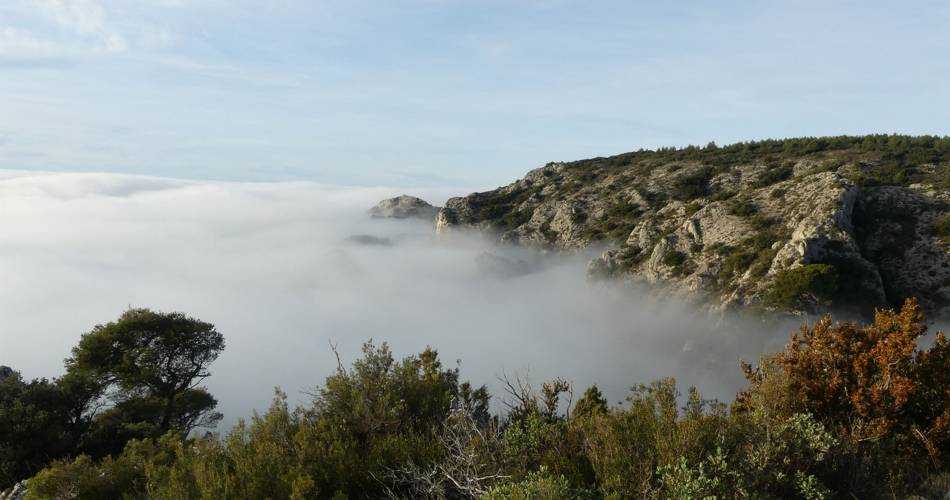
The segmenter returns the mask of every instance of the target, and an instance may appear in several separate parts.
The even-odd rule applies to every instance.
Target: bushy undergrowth
[[[839,277],[837,269],[831,264],[807,264],[797,267],[789,268],[778,273],[767,298],[767,303],[773,306],[792,310],[807,308],[813,305],[827,306],[839,286]]]
[[[239,424],[223,437],[209,436],[184,439],[178,434],[129,441],[123,452],[98,460],[83,456],[54,462],[29,482],[30,498],[483,498],[487,499],[634,498],[895,498],[933,490],[933,484],[950,471],[950,343],[942,336],[920,343],[926,329],[917,304],[911,300],[899,311],[879,311],[873,324],[835,323],[827,317],[793,335],[785,351],[762,357],[756,365],[743,365],[748,384],[731,405],[703,399],[694,388],[681,395],[673,378],[632,387],[624,404],[611,406],[596,387],[591,387],[572,405],[573,386],[559,378],[535,388],[520,379],[510,380],[500,402],[506,410],[500,417],[488,414],[489,391],[460,381],[458,369],[445,369],[432,348],[397,362],[385,345],[366,344],[361,358],[327,378],[309,405],[291,410],[279,391],[268,411]]]
[[[794,171],[793,165],[787,164],[786,165],[776,166],[770,166],[766,171],[762,173],[754,184],[758,188],[766,187],[785,180],[791,177]]]
[[[710,180],[714,172],[712,168],[707,167],[695,171],[688,174],[679,176],[673,183],[671,192],[671,196],[676,200],[687,201],[707,195]]]
[[[933,229],[936,236],[940,238],[944,241],[950,241],[950,214],[945,214],[936,218],[933,224]]]
[[[732,278],[748,271],[752,276],[761,277],[767,273],[779,249],[774,247],[776,243],[787,238],[787,235],[779,231],[773,225],[769,225],[752,236],[744,239],[736,246],[721,245],[711,249],[723,258],[718,278],[721,284],[729,283]]]

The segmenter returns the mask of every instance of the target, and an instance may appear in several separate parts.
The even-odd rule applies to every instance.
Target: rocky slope
[[[427,202],[419,198],[407,195],[402,195],[389,199],[383,200],[369,210],[370,215],[374,217],[387,218],[421,218],[430,219],[436,215],[440,207],[434,207]]]
[[[644,282],[673,293],[701,297],[714,307],[751,306],[784,311],[812,311],[834,307],[866,312],[873,306],[896,305],[908,296],[916,296],[928,310],[947,315],[950,308],[950,138],[869,136],[798,139],[639,152],[568,163],[552,163],[528,173],[523,179],[491,191],[450,199],[435,217],[436,230],[442,235],[463,228],[488,232],[501,242],[561,251],[601,248],[604,252],[590,263],[590,274],[599,277],[617,277]]]
[[[23,500],[27,497],[28,491],[26,484],[26,481],[21,481],[13,486],[11,490],[6,493],[0,490],[0,500]]]

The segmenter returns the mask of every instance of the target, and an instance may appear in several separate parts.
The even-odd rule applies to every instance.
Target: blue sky
[[[311,180],[336,184],[410,186],[490,186],[503,184],[548,161],[578,159],[652,147],[792,136],[871,133],[950,134],[950,5],[945,2],[717,1],[637,2],[502,1],[142,0],[4,0],[0,5],[0,169],[115,172],[217,180]]]

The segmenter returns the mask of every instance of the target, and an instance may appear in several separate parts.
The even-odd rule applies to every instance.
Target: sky
[[[502,185],[547,162],[608,155],[643,148],[795,136],[874,133],[949,134],[950,123],[950,4],[940,1],[679,1],[675,2],[607,1],[298,0],[5,0],[0,3],[0,169],[69,172],[103,172],[224,181],[311,181],[335,185],[475,188]]]

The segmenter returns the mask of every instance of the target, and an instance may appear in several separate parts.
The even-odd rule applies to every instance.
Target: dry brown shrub
[[[919,455],[925,452],[937,466],[947,456],[950,443],[950,342],[939,332],[930,347],[922,348],[927,329],[917,301],[909,298],[899,311],[878,310],[872,324],[860,327],[854,322],[833,322],[829,315],[812,325],[803,325],[772,364],[761,364],[756,368],[744,366],[751,388],[737,397],[736,408],[740,410],[762,406],[763,392],[769,392],[768,398],[779,398],[788,406],[795,406],[814,415],[842,437],[854,442],[893,439],[904,452]],[[780,388],[774,382],[784,378]],[[781,370],[781,378],[775,373],[778,366]]]

